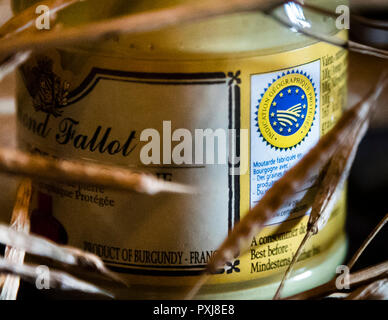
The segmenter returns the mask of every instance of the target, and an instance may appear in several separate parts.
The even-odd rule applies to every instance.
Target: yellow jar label
[[[264,193],[326,133],[340,117],[346,96],[346,51],[321,43],[302,48],[265,56],[239,56],[224,58],[201,57],[197,60],[168,61],[146,60],[102,56],[64,49],[37,56],[21,69],[22,82],[18,94],[18,133],[20,146],[28,150],[55,157],[75,158],[146,170],[162,179],[197,186],[201,192],[197,195],[159,195],[154,197],[114,192],[101,187],[78,184],[51,184],[42,182],[38,184],[40,196],[35,212],[49,216],[58,235],[54,240],[62,241],[99,255],[113,270],[127,275],[131,283],[157,285],[189,285],[202,273],[209,258],[244,214],[261,199]],[[229,263],[209,283],[229,283],[263,278],[284,272],[305,233],[312,197],[318,172],[276,215],[252,241],[250,252]],[[205,160],[207,153],[198,161],[197,149],[191,156],[182,155],[182,142],[189,132],[194,137],[199,129],[211,129],[213,139],[219,129],[238,137],[232,147],[239,160],[209,165]],[[312,266],[327,253],[343,232],[345,206],[343,199],[337,206],[327,226],[309,242],[300,260],[300,266]],[[150,153],[150,141],[159,134],[160,155]],[[147,155],[148,164],[140,159]],[[67,237],[59,238],[64,229]],[[235,169],[242,174],[230,174]],[[217,148],[221,140],[212,147]]]

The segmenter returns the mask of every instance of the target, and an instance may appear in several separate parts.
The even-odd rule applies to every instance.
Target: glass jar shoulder
[[[63,49],[74,51],[95,52],[93,54],[124,57],[131,57],[137,59],[199,59],[212,57],[217,58],[256,56],[277,53],[307,46],[316,41],[281,25],[270,17],[260,12],[248,12],[207,19],[203,21],[166,28],[158,31],[133,35],[123,35],[96,42],[87,42]],[[193,1],[195,0],[144,0],[138,1],[116,0],[83,1],[60,13],[58,19],[66,26],[73,26],[116,16],[156,9]],[[334,22],[330,18],[308,12],[304,18],[324,33],[333,33]],[[35,1],[13,0],[14,11],[20,11]],[[336,4],[344,2],[337,0],[327,0],[324,5],[334,8]],[[285,6],[277,9],[286,15]],[[317,0],[310,0],[310,2],[317,2]]]

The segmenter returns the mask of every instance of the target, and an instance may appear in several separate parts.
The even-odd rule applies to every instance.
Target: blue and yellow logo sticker
[[[262,137],[268,144],[277,149],[290,149],[301,143],[306,137],[311,129],[314,121],[317,104],[317,97],[316,92],[312,78],[305,73],[294,70],[283,74],[273,81],[261,96],[256,114],[257,118],[255,119],[258,130]]]

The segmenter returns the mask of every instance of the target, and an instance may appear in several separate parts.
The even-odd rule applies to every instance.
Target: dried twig
[[[30,220],[29,211],[32,195],[32,183],[30,179],[24,179],[20,184],[17,193],[15,204],[12,215],[11,222],[11,228],[12,228],[20,232],[29,233],[30,229]],[[20,279],[21,278],[9,275],[7,276],[1,276],[0,281],[2,284],[2,288],[0,296],[0,300],[16,300],[17,295],[20,283]],[[23,264],[25,255],[25,251],[7,246],[5,252],[5,260],[18,264]]]
[[[348,176],[356,154],[358,147],[368,128],[369,119],[376,105],[371,103],[369,112],[363,120],[360,125],[353,127],[349,138],[340,146],[338,151],[334,156],[330,163],[329,167],[315,198],[312,208],[306,234],[286,271],[278,288],[273,299],[279,299],[284,285],[300,255],[305,245],[310,238],[325,226],[338,199],[338,193],[341,189]],[[376,228],[376,233],[372,233],[373,237],[382,227],[382,225]],[[370,241],[365,244],[367,245]]]
[[[0,273],[17,276],[28,282],[35,284],[42,282],[47,289],[57,289],[67,291],[79,291],[85,293],[95,294],[107,296],[113,298],[112,294],[94,285],[76,278],[64,272],[47,269],[48,268],[42,269],[42,266],[29,265],[25,264],[22,265],[9,262],[4,259],[0,258]]]
[[[2,81],[5,77],[6,76],[15,70],[22,64],[30,57],[31,51],[24,51],[26,52],[22,52],[14,54],[0,62],[0,81]]]
[[[76,161],[58,160],[31,154],[12,149],[4,148],[0,148],[0,172],[48,180],[55,182],[61,181],[71,183],[84,183],[105,186],[116,190],[133,191],[153,195],[161,192],[184,193],[195,193],[194,188],[176,183],[167,182],[156,178],[148,174],[137,172],[127,169],[93,163]]]
[[[386,0],[367,0],[369,1],[361,0],[350,0],[350,4],[351,8],[358,9],[367,9],[372,10],[370,9],[377,10],[375,9],[383,10],[388,8],[388,4]]]
[[[76,3],[83,1],[84,0],[47,0],[45,1],[38,2],[28,8],[24,10],[19,14],[16,15],[0,27],[0,38],[9,37],[17,33],[24,32],[28,32],[32,30],[37,31],[35,23],[37,16],[35,11],[38,6],[43,5],[47,6],[50,11],[50,18],[53,19],[56,13]]]
[[[199,279],[195,282],[194,286],[193,286],[185,293],[184,294],[184,300],[192,300],[202,287],[208,280],[210,276],[210,274],[211,273],[207,272],[203,274],[202,274]]]
[[[275,294],[274,299],[279,299],[284,285],[300,256],[306,244],[310,238],[325,226],[338,199],[343,186],[350,172],[358,147],[368,128],[369,115],[360,126],[354,126],[351,136],[345,140],[331,160],[327,171],[316,195],[313,203],[306,234],[293,257],[291,262],[288,267]]]
[[[284,0],[230,0],[226,1],[222,0],[215,0],[213,1],[207,1],[193,2],[175,6],[168,8],[138,13],[81,26],[64,28],[59,31],[55,30],[40,32],[12,37],[0,43],[0,54],[8,54],[19,51],[23,51],[33,49],[40,50],[61,45],[70,44],[87,40],[88,41],[104,38],[111,35],[124,33],[129,34],[158,30],[165,27],[201,20],[208,18],[227,14],[261,9],[267,10],[284,2]]]
[[[388,278],[384,279],[383,279],[375,281],[356,290],[350,294],[346,297],[346,300],[388,300]]]
[[[316,146],[307,154],[291,169],[268,190],[261,200],[236,226],[210,260],[206,272],[212,274],[224,266],[227,261],[231,261],[247,249],[252,238],[259,233],[265,223],[274,216],[281,206],[284,203],[298,190],[313,173],[325,166],[346,139],[354,126],[356,126],[366,118],[370,110],[370,106],[374,104],[387,84],[388,77],[385,74],[377,86],[364,100],[349,110],[345,112],[341,118],[332,130],[320,139]],[[195,295],[196,291],[192,290],[188,295],[189,298]],[[197,291],[201,287],[196,286]]]
[[[328,169],[319,189],[314,201],[308,224],[308,229],[312,228],[314,233],[315,234],[324,228],[328,221],[344,185],[348,177],[360,143],[365,135],[368,128],[369,118],[366,118],[361,126],[355,126],[352,136],[345,140],[344,144],[338,147],[339,149],[330,162]]]
[[[364,242],[351,259],[347,266],[348,266],[349,269],[352,269],[355,264],[364,251],[370,243],[388,221],[388,213],[379,223],[374,229],[368,236],[367,238]]]
[[[349,284],[350,288],[356,288],[366,283],[370,283],[380,279],[386,278],[388,275],[388,261],[386,261],[377,265],[366,268],[354,273],[349,275]],[[286,300],[302,300],[317,299],[321,298],[326,297],[334,293],[338,292],[336,283],[337,279],[333,279],[325,284],[299,294],[288,297]]]
[[[376,48],[359,43],[350,40],[348,41],[347,42],[347,48],[351,51],[363,54],[374,56],[379,58],[388,59],[388,51]]]
[[[92,253],[85,252],[79,249],[66,246],[60,246],[49,240],[35,235],[30,235],[16,231],[4,225],[0,225],[0,242],[7,245],[17,248],[34,255],[51,259],[64,264],[83,268],[89,271],[94,271],[106,276],[112,280],[117,282],[124,283],[118,276],[107,269],[101,259]]]

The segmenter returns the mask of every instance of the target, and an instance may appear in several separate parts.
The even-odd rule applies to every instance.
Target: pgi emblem
[[[278,149],[287,149],[292,148],[301,143],[308,134],[313,124],[317,103],[317,98],[312,78],[305,73],[297,71],[290,71],[277,77],[264,92],[258,106],[256,122],[258,130],[264,140],[270,145]]]

